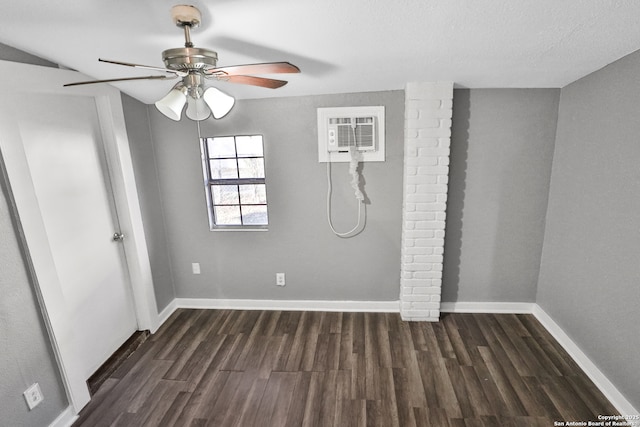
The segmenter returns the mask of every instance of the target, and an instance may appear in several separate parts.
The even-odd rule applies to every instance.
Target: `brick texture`
[[[426,321],[438,321],[440,314],[440,299],[441,293],[448,182],[453,90],[453,82],[437,82],[435,83],[408,83],[405,89],[405,127],[401,274],[400,310],[403,320]]]

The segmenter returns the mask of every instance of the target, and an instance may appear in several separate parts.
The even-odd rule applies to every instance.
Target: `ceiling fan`
[[[198,27],[201,22],[201,12],[193,5],[177,5],[172,7],[171,14],[173,22],[184,30],[185,43],[184,47],[168,49],[162,52],[162,58],[166,68],[102,59],[97,59],[102,62],[167,73],[163,75],[157,75],[76,82],[63,85],[68,86],[135,80],[160,80],[178,78],[182,78],[165,97],[155,103],[159,111],[172,120],[180,120],[185,104],[187,105],[186,116],[193,120],[203,120],[212,115],[217,119],[224,117],[231,109],[235,102],[234,98],[214,87],[207,87],[206,80],[215,80],[274,89],[284,86],[288,81],[255,76],[253,74],[299,73],[299,68],[288,62],[275,62],[217,67],[218,54],[212,50],[194,47],[190,35],[191,29]]]

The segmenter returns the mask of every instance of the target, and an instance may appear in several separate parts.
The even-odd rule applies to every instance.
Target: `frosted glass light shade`
[[[204,98],[194,98],[188,95],[187,100],[187,107],[186,114],[189,119],[199,121],[204,120],[210,116],[211,112],[209,108],[203,99]]]
[[[187,98],[183,90],[174,87],[167,95],[155,103],[155,105],[159,111],[167,117],[175,121],[180,121],[182,111],[187,100]]]
[[[219,119],[227,115],[234,105],[236,99],[214,87],[207,88],[203,95],[203,99],[209,107],[215,119]]]

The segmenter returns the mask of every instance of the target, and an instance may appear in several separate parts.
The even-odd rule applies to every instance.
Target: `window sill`
[[[235,231],[246,232],[254,231],[263,232],[269,231],[267,226],[217,226],[209,229],[213,232],[231,232]]]

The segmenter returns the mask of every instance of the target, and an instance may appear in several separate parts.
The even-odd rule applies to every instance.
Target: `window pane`
[[[242,219],[244,225],[267,225],[268,223],[267,206],[262,205],[260,206],[242,206]]]
[[[252,136],[240,136],[236,137],[237,153],[238,157],[263,157],[263,152],[262,135],[254,135]]]
[[[234,138],[232,137],[218,137],[214,138],[207,138],[209,157],[212,158],[221,158],[223,157],[232,158],[236,156]]]
[[[239,206],[214,206],[215,223],[218,225],[241,225],[240,208]]]
[[[223,159],[219,160],[210,160],[211,178],[214,179],[234,179],[238,178],[237,164],[235,159]]]
[[[244,226],[258,228],[268,225],[263,138],[261,135],[240,135],[242,136],[211,137],[203,138],[205,156],[203,160],[208,167],[203,170],[209,174],[205,177],[209,190],[209,206],[212,231],[216,226],[227,226],[231,229],[238,229]]]
[[[266,204],[266,188],[265,184],[259,184],[255,185],[239,185],[240,193],[240,198],[241,204]]]
[[[216,205],[235,205],[239,204],[238,186],[234,185],[213,185],[211,186],[213,198],[213,203]]]
[[[244,158],[242,159],[238,159],[239,175],[240,178],[265,178],[264,163],[264,158]]]

